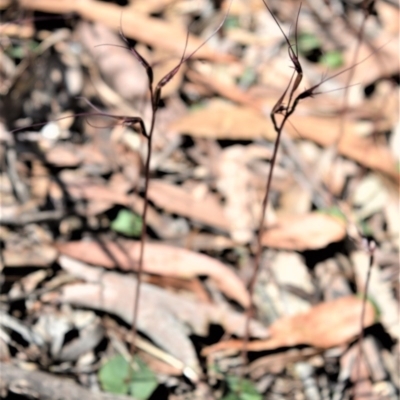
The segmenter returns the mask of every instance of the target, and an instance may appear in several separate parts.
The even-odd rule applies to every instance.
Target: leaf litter
[[[398,390],[399,308],[398,215],[398,65],[390,60],[398,59],[398,7],[390,2],[374,1],[375,11],[366,19],[364,35],[358,36],[359,24],[366,12],[361,3],[348,8],[312,0],[302,5],[298,21],[299,3],[267,2],[282,29],[282,33],[262,2],[233,2],[226,25],[196,52],[165,87],[153,136],[146,240],[136,337],[140,370],[131,392],[138,398],[268,398],[324,398],[357,398],[366,393],[373,398],[394,399]],[[152,110],[146,90],[146,72],[118,34],[121,30],[154,70],[155,81],[167,75],[181,61],[188,33],[186,57],[213,33],[228,5],[209,2],[137,1],[125,7],[114,1],[56,2],[42,0],[33,2],[19,1],[20,9],[7,1],[1,30],[1,102],[0,153],[1,237],[0,358],[8,373],[0,377],[2,390],[10,399],[17,389],[15,376],[31,371],[28,395],[51,396],[52,383],[71,385],[66,398],[89,398],[101,388],[111,391],[128,377],[111,374],[111,383],[103,375],[116,359],[123,371],[132,335],[127,330],[132,321],[140,246],[136,240],[142,223],[146,142],[132,122],[110,115],[140,115],[147,125]],[[249,293],[265,180],[270,169],[276,132],[268,116],[271,110],[284,112],[287,105],[282,96],[293,72],[290,63],[300,75],[291,82],[298,91],[322,92],[313,99],[303,100],[286,125],[273,176],[262,245],[261,267],[251,300]],[[257,306],[250,325],[250,362],[243,364],[242,352],[245,339],[246,311],[252,301]],[[319,38],[311,52],[298,49],[295,41],[308,35]],[[348,109],[342,118],[342,90],[352,72],[354,86],[348,88]],[[340,123],[344,126],[333,164],[324,150],[338,141]],[[358,37],[361,41],[358,61],[373,55],[350,71]],[[323,61],[333,54],[340,57],[342,65],[330,65],[328,73]],[[361,238],[372,239],[378,244],[371,264],[371,248]],[[81,385],[65,381],[59,374],[73,376]],[[315,91],[322,77],[335,76]],[[362,301],[368,280],[367,302]],[[367,329],[361,331],[361,313]],[[35,12],[30,19],[22,10]],[[110,398],[127,398],[113,393]]]

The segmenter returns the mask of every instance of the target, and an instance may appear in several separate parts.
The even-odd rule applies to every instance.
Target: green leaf
[[[126,381],[129,373],[129,364],[122,355],[118,355],[108,360],[99,371],[98,376],[99,380],[104,391],[119,394],[128,394],[128,385]]]
[[[374,232],[372,228],[368,222],[363,220],[358,222],[363,236],[368,237],[372,237]]]
[[[224,25],[225,29],[229,30],[227,29],[237,28],[240,26],[239,19],[238,17],[230,15],[227,16],[229,17],[227,17]]]
[[[238,396],[238,395],[232,392],[230,392],[220,400],[241,400]]]
[[[33,40],[29,40],[24,46],[18,45],[11,47],[6,50],[7,54],[12,58],[17,59],[21,59],[25,58],[28,54],[29,51],[35,52],[40,44],[38,42]]]
[[[346,218],[342,211],[341,211],[339,207],[335,206],[334,206],[319,210],[320,213],[326,214],[337,218],[342,220],[346,221]]]
[[[205,101],[199,101],[189,106],[190,111],[194,112],[200,110],[204,110],[202,109],[206,108],[207,104]]]
[[[344,63],[344,61],[342,53],[338,51],[331,51],[326,53],[320,58],[320,62],[328,67],[333,69],[341,67]]]
[[[130,367],[128,361],[121,355],[116,355],[107,361],[99,371],[98,376],[99,380],[104,391],[119,394],[127,394],[129,393],[138,400],[147,400],[152,394],[158,385],[156,377],[143,361],[136,357],[134,359],[132,368]]]
[[[257,77],[257,76],[256,72],[254,68],[248,68],[250,67],[246,68],[242,74],[239,79],[239,85],[246,88],[252,85],[256,81]]]
[[[321,44],[317,36],[311,33],[301,33],[298,38],[298,44],[299,52],[303,54],[309,53],[309,52],[318,48],[322,45]]]
[[[136,237],[140,236],[141,231],[142,227],[142,221],[141,217],[126,209],[121,209],[118,214],[116,218],[112,221],[111,225],[111,229],[119,233],[132,237]]]
[[[140,400],[145,400],[149,398],[158,385],[157,380],[154,374],[147,366],[147,365],[137,358],[135,358],[135,368],[130,385],[130,393],[136,398]]]
[[[253,382],[249,380],[241,378],[236,376],[228,375],[226,379],[231,393],[228,393],[227,398],[229,400],[262,400],[262,397],[255,387]]]

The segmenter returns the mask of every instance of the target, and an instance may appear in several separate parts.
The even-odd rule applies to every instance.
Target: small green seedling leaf
[[[262,400],[262,396],[255,387],[253,382],[249,380],[241,378],[237,376],[227,375],[226,379],[229,389],[228,394],[222,400]]]
[[[329,68],[334,69],[341,67],[344,63],[344,61],[342,53],[338,51],[330,51],[321,56],[320,61],[323,64]]]
[[[116,355],[107,361],[99,371],[98,376],[99,380],[104,391],[105,391],[117,394],[130,394],[138,400],[147,400],[152,394],[158,385],[156,377],[143,361],[136,357],[131,371],[128,361],[121,355]]]
[[[134,397],[140,400],[145,400],[149,398],[157,387],[158,383],[156,378],[153,372],[149,369],[145,363],[140,360],[141,359],[136,358],[135,360],[137,369],[134,372],[130,386],[130,393]]]
[[[373,234],[374,232],[368,221],[363,220],[359,222],[360,229],[363,236],[366,237],[373,237]]]
[[[298,38],[298,47],[301,54],[306,54],[320,47],[322,45],[321,44],[317,36],[311,33],[301,33]]]
[[[127,394],[129,387],[126,381],[129,373],[129,364],[122,355],[118,355],[108,360],[99,371],[98,376],[99,380],[104,391],[119,394]]]
[[[220,400],[240,400],[240,398],[237,394],[230,392]]]
[[[256,72],[254,68],[248,68],[250,67],[246,68],[242,74],[239,79],[239,86],[247,88],[256,82],[257,76]]]
[[[189,110],[192,112],[205,109],[207,106],[207,102],[203,101],[198,101],[200,102],[193,103],[193,104],[189,106]]]
[[[346,217],[340,209],[340,208],[336,206],[332,206],[324,209],[319,210],[319,212],[335,217],[344,221],[346,221]]]
[[[112,221],[111,225],[111,229],[119,233],[132,237],[137,237],[140,235],[142,227],[142,218],[131,211],[126,209],[121,209],[118,213],[117,217]]]
[[[26,46],[22,46],[18,45],[8,48],[6,51],[11,58],[16,59],[22,59],[28,56],[28,50],[32,52],[36,51],[39,45],[39,43],[33,40],[29,40],[31,41],[28,41]]]
[[[225,29],[230,30],[228,29],[237,28],[240,26],[239,18],[236,16],[228,15],[228,16],[226,19],[225,25]]]

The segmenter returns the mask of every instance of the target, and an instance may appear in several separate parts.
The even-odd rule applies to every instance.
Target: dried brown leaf
[[[7,248],[2,251],[2,259],[5,266],[10,267],[50,267],[55,260],[57,256],[57,251],[51,246],[43,244],[33,244],[30,246]]]
[[[188,134],[197,137],[218,139],[241,140],[248,140],[258,138],[266,138],[270,140],[274,140],[276,136],[271,123],[268,119],[261,115],[251,107],[234,105],[218,101],[212,101],[203,109],[190,112],[185,116],[173,122],[169,127],[169,129],[181,134]]]
[[[82,17],[90,21],[100,22],[112,29],[119,31],[121,27],[120,23],[122,14],[122,23],[124,34],[128,37],[144,43],[150,46],[158,47],[181,57],[186,43],[187,31],[180,26],[167,21],[145,15],[137,12],[133,9],[121,7],[114,4],[91,0],[80,1],[60,0],[56,2],[52,0],[20,0],[19,5],[27,9],[62,14],[76,12]],[[206,44],[193,55],[194,58],[205,59],[222,62],[231,61],[233,57],[213,50],[211,47]],[[196,50],[204,41],[193,35],[189,35],[188,46],[187,44],[186,54],[190,54]]]
[[[74,167],[80,164],[82,160],[82,158],[74,147],[64,143],[57,145],[46,151],[45,156],[47,162],[58,167]]]
[[[67,185],[68,192],[73,198],[80,199],[93,200],[106,202],[111,205],[116,204],[125,205],[125,206],[129,205],[129,196],[123,193],[119,192],[112,188],[105,186],[107,185],[95,184],[96,183],[91,184],[87,181],[74,184],[72,183]]]
[[[184,249],[156,243],[147,243],[144,250],[143,271],[149,273],[185,278],[190,278],[203,275],[209,276],[226,296],[235,300],[245,308],[249,303],[249,295],[243,283],[235,273],[226,265],[221,262],[206,255],[197,253]],[[109,268],[114,268],[118,267],[124,270],[136,270],[139,258],[140,242],[126,241],[116,243],[109,241],[99,243],[92,241],[75,241],[77,242],[59,243],[55,246],[61,253],[88,263]]]
[[[278,320],[269,327],[269,339],[250,342],[247,346],[247,351],[262,351],[280,348],[281,347],[289,347],[301,345],[307,345],[319,348],[326,349],[337,346],[342,345],[351,341],[360,333],[361,321],[361,313],[363,306],[363,301],[361,298],[351,295],[316,305],[307,312],[293,316],[285,317]],[[227,348],[241,349],[243,345],[242,340],[231,340],[226,342],[222,342],[209,347],[203,351],[204,355]],[[376,313],[373,305],[368,300],[365,305],[364,327],[368,327],[374,323],[376,318]]]
[[[399,174],[396,167],[396,162],[394,157],[387,146],[377,143],[373,138],[365,135],[373,133],[373,124],[353,121],[345,121],[343,133],[338,144],[338,149],[339,153],[369,168],[386,174],[396,181],[399,181]],[[293,123],[287,125],[287,130],[293,137],[298,139],[300,132],[301,138],[311,140],[320,145],[326,147],[334,145],[339,137],[339,132],[338,128],[341,117],[322,117],[310,115],[306,116],[295,114],[289,120]]]
[[[324,247],[331,243],[342,240],[346,234],[346,229],[345,222],[335,217],[317,212],[307,214],[279,217],[277,222],[266,230],[262,238],[262,243],[264,246],[302,251],[312,249],[319,249]]]
[[[228,230],[228,222],[224,216],[223,210],[220,204],[214,195],[207,193],[203,196],[197,197],[183,188],[165,181],[152,179],[149,184],[148,197],[153,202],[159,207],[171,213],[175,213],[214,227],[224,230]]]

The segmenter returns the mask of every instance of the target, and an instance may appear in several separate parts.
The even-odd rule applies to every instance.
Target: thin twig
[[[356,366],[355,381],[355,385],[359,379],[360,371],[360,366],[362,359],[363,353],[362,348],[362,344],[364,337],[364,321],[366,309],[366,304],[368,300],[368,289],[372,270],[374,263],[376,244],[374,241],[366,242],[367,250],[369,254],[369,263],[366,280],[363,292],[363,297],[361,314],[360,333],[358,341],[358,353],[356,361]],[[352,388],[355,389],[356,385]]]

